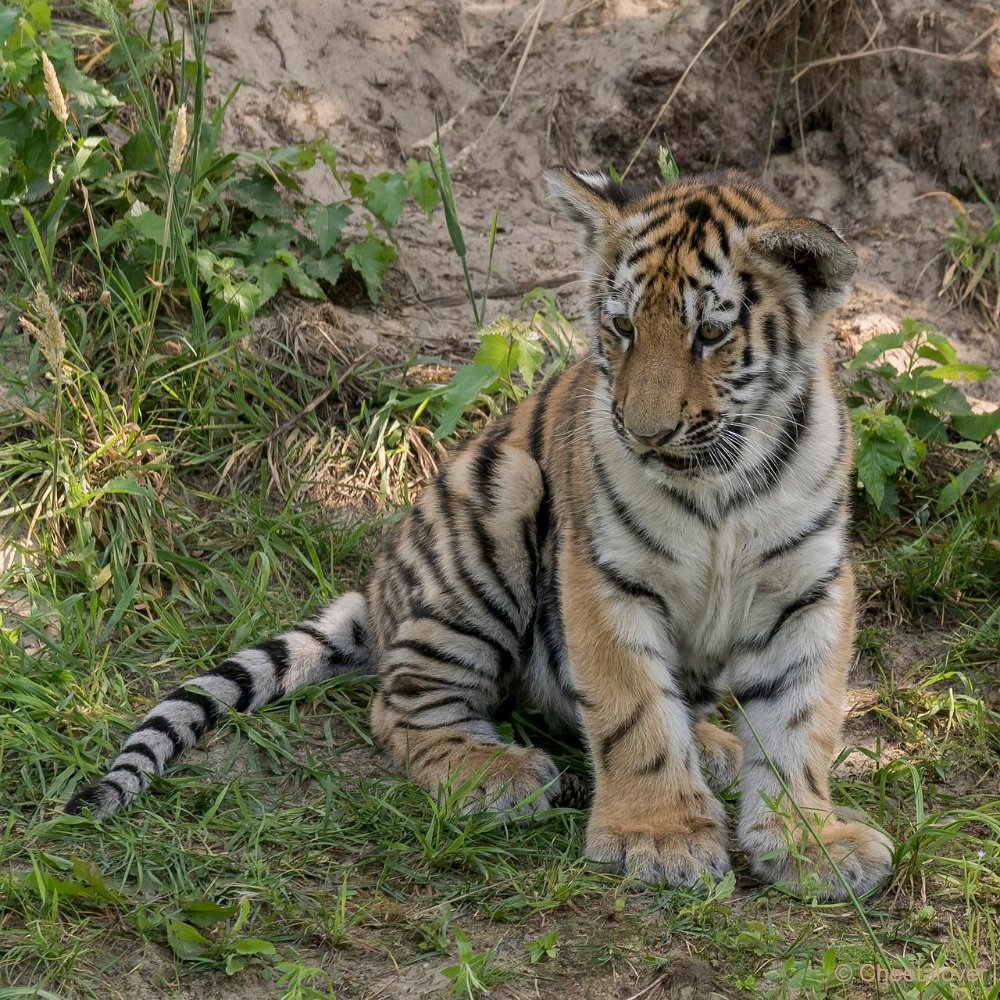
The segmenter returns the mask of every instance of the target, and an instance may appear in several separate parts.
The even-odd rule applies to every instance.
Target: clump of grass
[[[982,221],[957,198],[949,196],[955,208],[952,231],[945,240],[944,253],[947,261],[941,285],[941,292],[960,305],[972,305],[977,306],[995,331],[1000,333],[1000,209],[976,180],[970,179],[987,217]]]

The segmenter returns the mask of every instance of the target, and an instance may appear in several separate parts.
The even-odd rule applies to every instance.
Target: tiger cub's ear
[[[753,253],[794,273],[801,286],[811,311],[818,313],[843,304],[850,290],[850,282],[857,266],[857,255],[835,230],[820,221],[809,218],[785,218],[752,227],[748,233],[748,242]]]
[[[546,187],[550,196],[568,217],[586,227],[589,236],[593,238],[598,232],[609,228],[622,218],[622,208],[632,199],[631,193],[607,174],[596,172],[576,172],[564,167],[555,167],[545,174]]]

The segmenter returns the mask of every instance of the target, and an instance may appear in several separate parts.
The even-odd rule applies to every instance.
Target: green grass
[[[72,85],[69,126],[61,132],[40,88],[39,34],[15,38],[24,80],[3,96],[32,121],[56,170],[21,171],[24,190],[0,201],[7,239],[0,251],[12,308],[0,332],[0,514],[6,554],[21,557],[0,580],[0,997],[400,997],[406,984],[426,995],[621,998],[692,986],[697,996],[998,998],[996,910],[1000,902],[1000,709],[995,686],[1000,637],[995,446],[982,445],[976,477],[941,499],[969,460],[942,422],[912,470],[902,456],[917,435],[912,397],[890,384],[869,447],[899,446],[897,466],[882,469],[894,503],[859,506],[857,557],[863,606],[859,664],[873,691],[852,713],[848,739],[861,745],[838,772],[837,799],[874,817],[899,843],[893,883],[864,903],[874,942],[850,906],[814,906],[752,883],[739,861],[735,877],[688,892],[641,888],[581,861],[585,812],[556,809],[511,826],[494,817],[466,817],[386,768],[366,729],[371,678],[344,677],[248,718],[234,717],[126,814],[101,824],[59,813],[70,792],[112,758],[131,722],[179,679],[290,623],[363,577],[383,524],[442,457],[441,429],[464,433],[524,394],[543,368],[566,363],[567,329],[552,298],[541,297],[531,323],[504,322],[481,331],[481,349],[460,372],[432,359],[396,365],[299,355],[279,337],[263,351],[247,336],[255,262],[198,270],[199,240],[235,239],[259,218],[218,190],[234,160],[216,147],[197,95],[203,72],[136,38],[125,21],[130,55],[109,68],[100,86],[131,108],[153,165],[82,179],[67,168],[86,132],[118,105],[86,104],[58,45],[52,60]],[[176,111],[146,104],[134,82],[153,72],[190,83],[191,135],[206,135],[205,168],[172,211],[166,240],[136,231],[94,246],[82,186],[90,184],[94,226],[112,230],[128,210],[125,181],[164,207],[170,200],[169,144]],[[313,212],[294,192],[294,152],[274,151],[239,177],[280,177],[292,211]],[[581,749],[550,742],[539,719],[515,714],[508,734],[549,745],[564,765],[585,772]],[[68,39],[117,38],[110,27],[59,26]],[[385,212],[385,189],[356,182],[354,197]],[[145,281],[135,262],[160,268],[162,290]],[[184,228],[207,207],[217,229]],[[458,208],[449,200],[449,234],[455,240]]]

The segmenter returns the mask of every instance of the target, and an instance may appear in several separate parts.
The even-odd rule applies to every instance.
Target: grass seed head
[[[33,310],[40,321],[40,325],[22,315],[20,319],[21,324],[37,341],[41,350],[49,364],[57,381],[62,381],[62,366],[65,353],[65,333],[58,311],[42,285],[37,284],[32,302]]]
[[[183,162],[188,137],[187,130],[187,121],[186,106],[181,105],[178,109],[172,136],[168,164],[168,171],[171,178],[175,177],[179,172]]]
[[[68,110],[55,68],[46,53],[42,51],[41,56],[45,89],[51,109],[56,118],[65,126],[68,119]]]

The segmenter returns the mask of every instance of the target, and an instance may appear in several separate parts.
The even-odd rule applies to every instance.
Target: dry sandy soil
[[[644,146],[641,141],[702,45],[729,15],[731,5],[683,0],[546,0],[493,3],[464,0],[294,0],[286,4],[240,0],[209,29],[209,51],[216,97],[241,84],[230,118],[228,141],[245,150],[328,135],[346,164],[369,172],[398,167],[410,156],[423,156],[439,115],[474,266],[481,273],[485,265],[487,228],[494,209],[500,214],[494,309],[518,313],[520,292],[538,285],[561,288],[564,309],[572,319],[582,311],[569,279],[578,263],[578,234],[547,205],[540,181],[545,166],[556,163],[623,170],[638,150],[630,180],[655,179],[657,146],[668,141],[684,173],[733,166],[761,178],[800,212],[817,216],[842,229],[861,253],[855,295],[836,327],[851,341],[894,326],[904,317],[927,318],[958,343],[968,359],[1000,362],[1000,341],[979,318],[937,298],[944,263],[938,255],[954,209],[937,191],[972,198],[970,171],[993,195],[1000,189],[1000,34],[995,3],[927,0],[840,0],[811,6],[830,9],[839,51],[890,50],[808,70],[795,86],[788,81],[817,53],[802,48],[792,60],[788,28],[761,42],[762,18],[746,19],[753,10],[783,5],[750,0],[697,59]],[[456,257],[451,252],[439,212],[429,224],[413,213],[399,229],[402,269],[389,280],[390,296],[379,311],[353,311],[347,326],[380,352],[442,351],[468,342],[472,330]],[[318,170],[308,179],[312,194],[338,197],[332,179]],[[982,388],[987,398],[1000,398],[996,380]],[[820,29],[803,22],[799,36]]]

